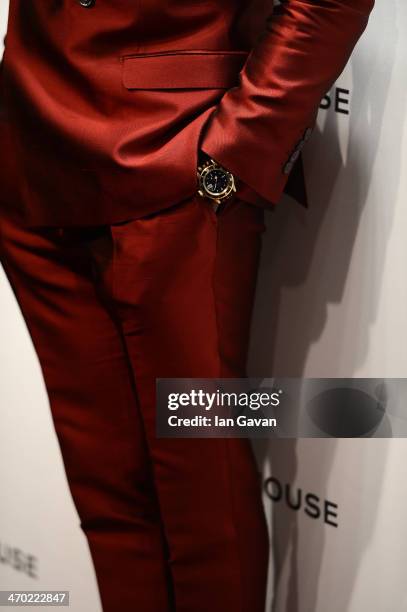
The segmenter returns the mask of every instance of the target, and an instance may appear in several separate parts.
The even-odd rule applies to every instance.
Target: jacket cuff
[[[274,150],[278,162],[266,163],[270,156],[269,151],[261,151],[261,141],[256,141],[259,151],[256,156],[255,146],[244,146],[249,143],[243,144],[235,130],[225,130],[216,112],[209,119],[201,138],[200,149],[234,174],[239,182],[242,198],[263,207],[274,208],[281,198],[284,192],[294,196],[301,205],[308,206],[305,194],[301,151],[304,145],[310,137],[316,122],[316,115],[309,123],[304,132],[298,135],[296,144],[293,150],[283,152]],[[297,188],[295,184],[301,178],[301,187]]]

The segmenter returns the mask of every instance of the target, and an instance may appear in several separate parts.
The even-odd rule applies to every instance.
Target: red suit
[[[249,440],[164,440],[155,437],[155,379],[159,377],[244,377],[264,211],[277,203],[283,191],[302,194],[301,150],[314,125],[320,100],[341,72],[367,23],[374,0],[285,0],[273,10],[273,1],[209,0],[204,2],[167,0],[12,0],[1,75],[0,106],[0,259],[17,298],[40,361],[70,487],[94,563],[104,611],[175,612],[263,612],[267,577],[268,541],[257,471]],[[197,193],[196,167],[200,149],[236,175],[239,191],[217,214]]]
[[[13,155],[18,177],[18,193],[25,220],[33,224],[78,224],[109,223],[154,212],[192,195],[196,188],[197,154],[200,134],[203,150],[225,165],[261,197],[264,206],[278,202],[293,166],[287,165],[309,126],[313,126],[321,99],[342,70],[367,21],[374,0],[288,0],[272,11],[272,0],[213,0],[201,3],[178,0],[82,0],[91,7],[85,9],[79,0],[11,0],[3,70],[3,130],[11,129],[6,157]],[[11,186],[14,202],[17,196],[15,180]],[[13,175],[0,173],[4,182]]]

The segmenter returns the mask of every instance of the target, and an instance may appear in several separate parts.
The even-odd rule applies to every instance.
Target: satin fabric
[[[249,330],[263,226],[263,210],[238,199],[228,203],[219,216],[201,199],[193,197],[158,214],[110,226],[28,228],[0,216],[0,258],[21,309],[40,362],[72,497],[92,556],[104,612],[130,611],[145,612],[264,612],[269,542],[262,501],[260,476],[248,439],[167,439],[155,437],[155,377],[244,377]]]
[[[196,170],[199,147],[236,174],[241,183],[240,197],[267,208],[276,204],[284,190],[305,199],[300,154],[291,174],[283,170],[307,127],[313,126],[321,98],[341,72],[368,19],[375,0],[286,0],[273,10],[273,0],[209,0],[205,2],[186,2],[182,0],[96,0],[92,8],[83,8],[77,0],[11,0],[0,91],[1,204],[29,225],[41,225],[109,223],[154,212],[190,197],[197,188]]]

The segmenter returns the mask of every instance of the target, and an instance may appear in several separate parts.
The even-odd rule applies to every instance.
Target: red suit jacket
[[[41,0],[11,0],[1,77],[0,102],[1,190],[0,205],[10,207],[32,225],[111,223],[148,214],[187,198],[196,191],[196,166],[200,148],[238,176],[248,199],[266,207],[277,203],[283,191],[301,193],[301,149],[315,122],[320,100],[340,74],[365,27],[375,0],[284,0],[274,7],[271,0]]]

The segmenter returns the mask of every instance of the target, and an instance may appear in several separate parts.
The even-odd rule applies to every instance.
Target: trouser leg
[[[245,375],[245,364],[261,237],[264,228],[261,209],[237,200],[227,205],[223,212],[217,217],[208,204],[195,197],[158,214],[110,227],[109,233],[91,245],[97,281],[122,328],[134,375],[135,384],[149,449],[165,532],[170,552],[169,563],[173,576],[177,612],[264,612],[268,550],[267,532],[261,498],[259,476],[248,439],[157,439],[155,433],[155,378],[160,377],[232,377]]]
[[[169,577],[166,547],[147,448],[143,422],[137,404],[132,372],[120,331],[99,299],[94,284],[86,245],[92,238],[92,231],[72,230],[61,233],[54,229],[34,230],[24,229],[1,217],[0,222],[0,259],[17,298],[41,365],[70,490],[80,518],[80,525],[87,538],[94,565],[104,612],[130,611],[145,612],[172,611],[171,598],[172,583]]]

